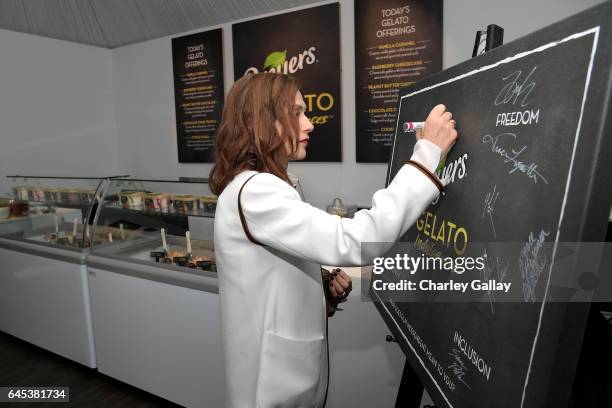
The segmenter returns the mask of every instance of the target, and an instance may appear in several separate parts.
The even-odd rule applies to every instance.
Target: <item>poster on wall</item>
[[[217,128],[220,123],[224,98],[222,42],[222,28],[209,31],[172,39],[172,46],[174,81],[176,124],[178,147],[178,158],[180,163],[201,162],[212,162],[215,136]]]
[[[389,151],[395,131],[399,90],[441,70],[442,66],[442,20],[443,0],[361,0],[355,2],[355,29],[356,125],[356,152],[357,162],[389,162]],[[414,118],[414,121],[424,121],[426,118]]]
[[[339,29],[339,3],[326,5],[273,16],[239,23],[233,25],[234,75],[236,80],[246,74],[267,71],[287,73],[293,75],[299,80],[306,107],[306,114],[315,126],[310,138],[305,162],[337,162],[342,160],[341,143],[341,116],[340,79],[341,73],[339,49],[340,44]]]

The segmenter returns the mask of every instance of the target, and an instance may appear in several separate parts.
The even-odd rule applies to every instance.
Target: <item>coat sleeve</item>
[[[421,213],[439,194],[438,188],[423,172],[410,165],[404,165],[387,188],[377,191],[373,196],[371,209],[358,211],[352,219],[344,218],[329,214],[302,201],[296,191],[280,178],[268,173],[259,174],[245,185],[241,199],[245,220],[252,235],[259,243],[301,258],[305,258],[317,263],[330,265],[357,266],[369,260],[361,260],[361,242],[395,242],[412,226]],[[417,161],[432,172],[436,169],[440,158],[440,149],[435,145],[425,140],[419,140],[416,144],[411,159]]]

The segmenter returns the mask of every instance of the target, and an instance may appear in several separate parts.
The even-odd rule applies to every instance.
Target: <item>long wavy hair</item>
[[[209,177],[210,187],[213,193],[219,195],[236,175],[246,170],[271,173],[288,182],[287,167],[289,156],[286,146],[291,146],[293,153],[298,149],[299,120],[295,112],[295,96],[299,89],[299,83],[294,77],[278,73],[260,73],[245,76],[234,83],[226,98],[221,121],[216,138],[215,147],[215,161]]]

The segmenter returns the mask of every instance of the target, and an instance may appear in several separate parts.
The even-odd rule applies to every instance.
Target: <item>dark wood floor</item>
[[[9,407],[21,408],[30,407],[42,408],[59,407],[106,407],[129,408],[160,407],[180,407],[180,406],[104,375],[95,370],[86,367],[54,354],[4,333],[0,331],[0,386],[70,386],[70,402],[58,404],[46,403],[0,403],[0,408]]]

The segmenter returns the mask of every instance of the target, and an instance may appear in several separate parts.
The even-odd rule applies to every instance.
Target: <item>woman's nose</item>
[[[307,120],[306,126],[305,126],[304,130],[306,133],[310,133],[314,128],[314,126],[309,118],[306,118]]]

